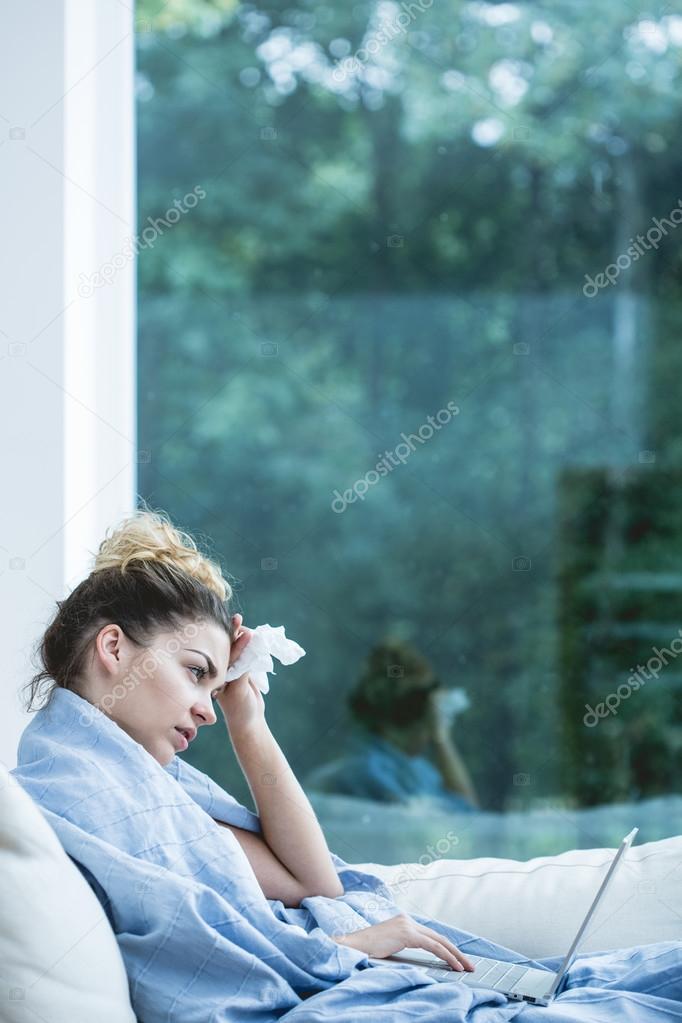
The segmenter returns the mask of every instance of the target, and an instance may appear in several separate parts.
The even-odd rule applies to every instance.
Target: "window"
[[[678,463],[682,444],[677,330],[680,201],[676,151],[682,19],[634,1],[592,14],[565,0],[553,5],[469,2],[247,4],[143,1],[138,5],[139,313],[139,492],[185,527],[211,538],[234,576],[247,623],[283,624],[308,655],[272,679],[267,718],[299,778],[308,786],[332,848],[349,861],[414,861],[447,832],[457,837],[447,855],[534,855],[619,841],[625,827],[613,804],[628,802],[645,842],[671,833],[670,802],[682,779],[682,637]],[[191,757],[239,798],[250,797],[221,729],[203,733]]]

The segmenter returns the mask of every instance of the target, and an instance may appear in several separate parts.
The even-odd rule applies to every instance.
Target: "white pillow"
[[[557,856],[520,861],[492,858],[461,860],[422,857],[425,863],[386,866],[370,862],[357,867],[379,876],[390,886],[395,901],[404,912],[425,915],[495,941],[530,958],[565,954],[606,872],[615,850],[594,849],[570,851]],[[581,952],[620,948],[668,940],[682,941],[682,836],[631,847],[621,864],[580,947]]]
[[[72,1023],[76,1020],[95,1020],[99,1023],[136,1023],[129,999],[129,989],[121,954],[105,913],[89,885],[63,849],[57,837],[33,801],[0,762],[0,964],[0,1019],[5,1023],[48,1020],[52,1023]]]

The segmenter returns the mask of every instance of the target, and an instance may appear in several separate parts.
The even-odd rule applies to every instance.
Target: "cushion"
[[[76,1020],[95,1020],[99,1023],[136,1023],[130,1003],[127,979],[118,945],[102,906],[74,863],[68,858],[54,832],[32,800],[0,762],[0,944],[0,1018],[7,1023],[48,1020],[52,1023],[72,1023]]]
[[[560,855],[520,861],[495,858],[459,860],[438,858],[433,849],[416,863],[388,866],[375,863],[358,864],[356,868],[377,874],[390,886],[394,899],[404,912],[429,916],[497,942],[531,958],[565,954],[601,882],[616,850],[600,849],[568,851]],[[626,854],[611,883],[581,945],[580,951],[596,951],[670,940],[682,941],[682,836],[633,846]]]

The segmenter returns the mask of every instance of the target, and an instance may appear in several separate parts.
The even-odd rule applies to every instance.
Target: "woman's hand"
[[[233,628],[234,639],[230,648],[229,666],[232,666],[238,659],[249,642],[253,633],[253,630],[243,625],[243,616],[240,614],[234,614],[231,619]]]
[[[428,698],[427,715],[430,721],[433,736],[449,736],[455,719],[460,713],[468,708],[469,700],[465,691],[459,688],[446,689],[441,687],[431,691]]]
[[[264,723],[264,711],[265,705],[261,692],[251,679],[248,673],[245,674],[227,684],[215,698],[225,717],[232,737],[256,729]]]
[[[253,682],[247,672],[233,681],[225,684],[214,692],[214,697],[224,714],[231,734],[240,734],[256,727],[263,723],[265,705],[261,692]],[[235,638],[231,646],[229,662],[230,666],[236,662],[251,638],[252,630],[242,625],[242,616],[237,614],[232,617]]]
[[[333,936],[333,940],[377,958],[385,958],[406,948],[417,948],[424,949],[443,960],[456,971],[474,971],[474,965],[444,935],[420,924],[405,914],[400,914],[381,923],[367,927],[343,936]]]

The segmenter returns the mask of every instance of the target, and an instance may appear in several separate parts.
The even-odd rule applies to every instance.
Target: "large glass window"
[[[531,855],[616,842],[635,823],[648,841],[671,833],[682,775],[682,573],[680,347],[677,332],[682,201],[679,197],[682,18],[639,0],[609,5],[462,2],[254,3],[140,0],[137,10],[139,209],[139,493],[187,529],[212,540],[232,576],[247,624],[282,624],[308,655],[272,678],[266,717],[310,795],[333,849],[352,862],[416,860],[433,848],[447,855]],[[221,725],[203,731],[190,758],[244,801],[250,797]]]

